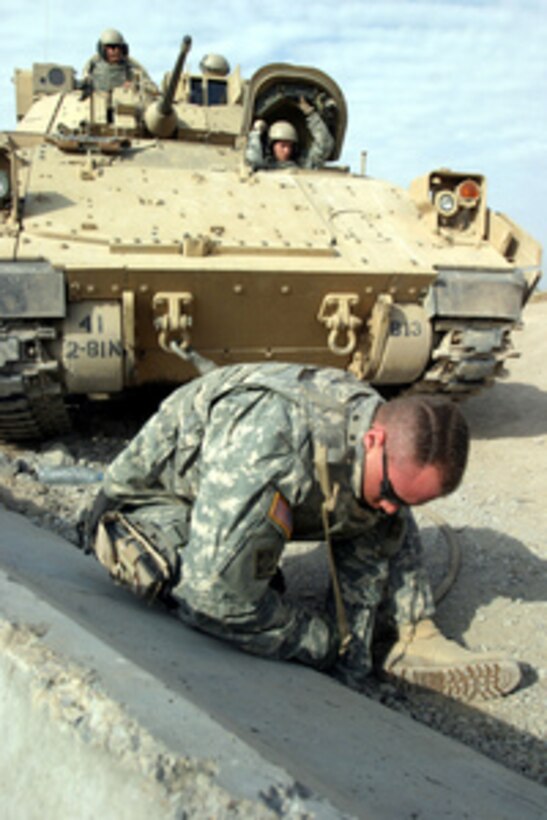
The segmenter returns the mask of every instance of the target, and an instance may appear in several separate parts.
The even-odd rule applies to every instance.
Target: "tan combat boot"
[[[406,625],[399,628],[399,638],[387,656],[383,668],[388,675],[425,688],[434,690],[460,701],[485,700],[508,694],[518,686],[521,676],[520,668],[517,663],[494,653],[473,652],[444,637],[431,620],[425,619],[413,625]]]

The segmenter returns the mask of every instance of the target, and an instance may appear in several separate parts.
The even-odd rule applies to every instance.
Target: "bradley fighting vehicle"
[[[508,217],[488,209],[486,179],[480,174],[437,169],[415,180],[408,191],[338,166],[347,120],[346,102],[338,84],[318,69],[284,64],[266,65],[247,82],[218,55],[207,56],[196,74],[184,70],[190,38],[185,38],[176,65],[159,92],[135,77],[131,84],[103,93],[77,82],[72,68],[48,63],[15,72],[18,127],[0,136],[0,438],[39,437],[61,432],[70,423],[66,408],[77,396],[104,396],[151,383],[179,384],[197,375],[196,358],[204,357],[219,365],[243,361],[298,361],[346,368],[385,391],[406,388],[464,396],[493,381],[511,350],[511,333],[539,276],[540,250],[537,243]],[[322,170],[286,169],[254,172],[244,161],[245,138],[255,119],[291,121],[304,148],[309,137],[298,101],[303,97],[316,106],[330,129],[335,141],[330,159]]]

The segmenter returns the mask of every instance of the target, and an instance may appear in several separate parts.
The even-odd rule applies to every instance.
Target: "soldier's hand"
[[[308,102],[304,96],[301,96],[298,105],[302,112],[306,115],[310,114],[314,110],[314,106]]]
[[[266,122],[262,119],[258,119],[253,122],[252,130],[257,132],[262,135],[265,131],[267,126]]]

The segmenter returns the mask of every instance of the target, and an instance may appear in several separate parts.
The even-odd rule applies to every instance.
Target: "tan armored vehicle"
[[[197,74],[184,71],[188,37],[161,94],[138,80],[105,93],[77,83],[73,68],[45,63],[15,73],[18,127],[0,136],[0,438],[25,438],[61,432],[69,422],[65,404],[82,395],[103,396],[151,383],[177,384],[196,376],[200,356],[222,365],[234,362],[284,360],[344,367],[386,391],[408,387],[465,396],[492,381],[511,352],[511,333],[539,276],[540,247],[510,219],[488,209],[486,181],[481,174],[437,169],[416,180],[408,191],[338,166],[347,120],[346,101],[335,81],[317,69],[283,64],[266,65],[247,82],[218,55],[205,57]],[[255,120],[291,122],[304,149],[309,138],[298,102],[303,98],[313,104],[331,131],[335,143],[325,168],[253,171],[245,161],[246,136]]]

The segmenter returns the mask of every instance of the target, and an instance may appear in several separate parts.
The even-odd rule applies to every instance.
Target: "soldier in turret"
[[[156,94],[158,89],[146,71],[136,60],[129,56],[129,47],[122,34],[114,29],[106,29],[101,35],[97,44],[97,53],[87,61],[82,73],[84,80],[93,85],[94,90],[101,91],[110,91],[117,87],[130,84],[138,80],[142,88]]]
[[[274,122],[270,127],[267,136],[267,146],[265,151],[263,141],[267,126],[265,121],[260,119],[256,120],[248,137],[246,151],[246,161],[254,170],[295,167],[312,168],[320,168],[329,157],[334,146],[334,139],[318,111],[306,100],[301,96],[298,106],[305,116],[310,142],[309,148],[300,151],[297,131],[292,123],[282,120]]]

